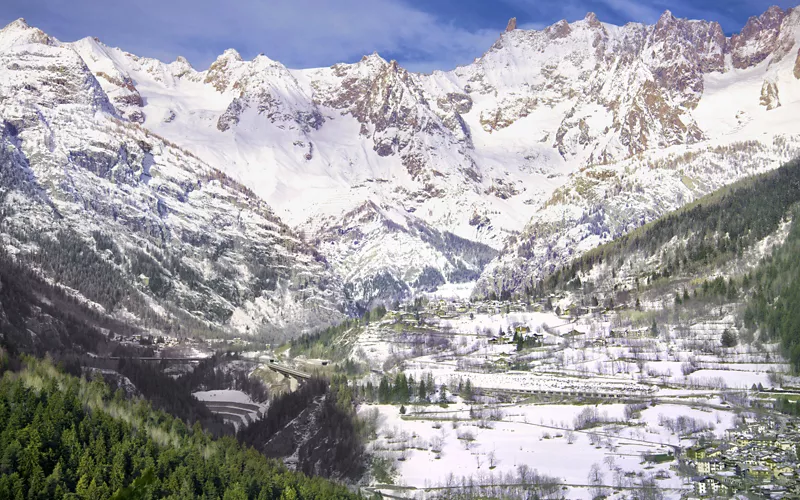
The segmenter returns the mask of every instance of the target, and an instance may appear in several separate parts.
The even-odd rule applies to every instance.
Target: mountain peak
[[[758,17],[750,17],[741,32],[732,36],[730,43],[734,67],[741,69],[755,65],[763,61],[780,46],[780,40],[781,26],[784,19],[792,11],[785,11],[778,7],[773,6]]]
[[[766,15],[773,16],[778,15],[782,16],[787,12],[783,10],[783,9],[776,5],[772,5],[766,10],[764,14],[762,14],[762,17]]]
[[[24,18],[18,18],[17,20],[13,21],[6,26],[3,30],[4,31],[8,30],[29,29],[30,27],[27,22]]]
[[[599,27],[601,24],[595,12],[588,12],[585,17],[584,19],[590,26],[595,27]]]
[[[239,52],[235,49],[231,48],[227,49],[223,52],[223,53],[218,59],[224,58],[227,59],[232,59],[238,61],[243,61],[242,57]]]
[[[656,25],[660,25],[674,21],[676,19],[673,14],[669,9],[666,9],[662,14],[659,19]]]
[[[205,82],[210,83],[221,93],[225,90],[230,82],[231,78],[230,72],[234,67],[238,67],[237,63],[243,62],[242,56],[236,50],[231,48],[224,51],[210,66],[207,71]]]
[[[361,59],[358,64],[365,64],[368,66],[377,66],[381,67],[385,66],[389,63],[376,52],[372,52],[374,53],[368,55],[364,55]]]
[[[571,28],[569,24],[566,20],[563,19],[545,29],[545,32],[552,38],[563,38],[567,36],[571,33]]]
[[[55,40],[37,28],[29,26],[24,18],[20,18],[6,25],[0,32],[1,37],[0,46],[4,47],[8,47],[19,44],[38,43],[48,45],[52,45]]]
[[[505,31],[507,32],[515,30],[517,27],[517,17],[513,17],[508,21],[507,26]]]

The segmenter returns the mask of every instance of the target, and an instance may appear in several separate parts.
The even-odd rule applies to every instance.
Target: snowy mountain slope
[[[738,179],[777,168],[782,163],[800,156],[800,133],[786,137],[776,137],[772,145],[756,141],[747,141],[714,147],[710,146],[686,152],[680,151],[626,161],[615,164],[588,168],[576,175],[564,186],[558,189],[520,234],[512,239],[499,257],[486,267],[473,293],[479,296],[507,293],[521,293],[547,275],[590,249],[613,240],[624,234]]]
[[[778,164],[785,157],[769,149],[776,133],[791,133],[792,123],[783,123],[795,110],[800,58],[797,48],[799,10],[772,9],[747,23],[741,33],[727,39],[718,23],[678,19],[666,11],[653,27],[634,23],[620,27],[601,23],[593,13],[574,23],[562,21],[541,31],[508,29],[486,53],[470,65],[428,75],[414,74],[374,53],[355,63],[315,69],[290,69],[262,55],[246,62],[231,48],[204,71],[194,70],[183,58],[169,64],[130,54],[88,38],[67,45],[80,55],[110,99],[116,114],[164,137],[248,187],[293,226],[302,227],[308,241],[326,241],[320,249],[350,289],[366,295],[351,297],[364,304],[385,294],[372,285],[392,275],[384,297],[395,297],[398,290],[410,290],[428,267],[448,281],[466,279],[469,273],[452,273],[453,255],[427,243],[422,234],[449,234],[497,249],[508,248],[501,267],[529,265],[513,262],[520,231],[553,218],[551,198],[558,189],[585,183],[586,172],[604,168],[630,170],[647,182],[646,161],[659,159],[663,149],[677,155],[747,140],[763,141],[763,162]],[[649,201],[663,205],[640,203],[648,218],[689,200],[677,184],[654,193]],[[383,220],[388,213],[425,231],[398,231],[398,225],[368,222]],[[723,170],[697,174],[721,185],[739,177]],[[356,227],[364,220],[357,246],[343,229]],[[560,217],[569,230],[579,217]],[[596,210],[575,199],[577,209]]]
[[[695,122],[708,139],[690,147],[675,146],[662,150],[651,150],[616,163],[589,166],[576,173],[540,208],[519,236],[511,239],[499,258],[487,267],[474,292],[479,295],[507,292],[520,292],[540,278],[585,251],[619,236],[724,185],[746,176],[772,169],[800,155],[800,124],[796,119],[800,106],[800,80],[793,74],[797,59],[787,56],[800,38],[800,12],[796,9],[785,14],[772,9],[759,18],[751,19],[742,35],[727,40],[724,71],[705,73],[702,80],[703,95],[692,111]],[[767,35],[752,29],[753,25],[774,27]],[[752,66],[744,67],[745,54],[751,54]]]
[[[0,234],[4,247],[20,263],[37,269],[47,278],[72,290],[75,296],[103,313],[149,328],[175,331],[187,335],[215,330],[219,332],[282,334],[341,320],[343,303],[342,286],[319,254],[305,244],[252,192],[181,148],[141,127],[132,119],[134,105],[114,99],[120,95],[115,82],[134,82],[128,74],[107,72],[108,78],[96,78],[77,51],[18,21],[0,32],[0,117],[3,121],[0,148],[0,200],[2,207]]]
[[[307,232],[316,235],[314,245],[332,258],[331,265],[339,271],[345,283],[345,295],[365,310],[376,303],[402,299],[415,292],[430,292],[447,283],[467,282],[476,280],[485,266],[497,253],[492,247],[461,238],[451,233],[438,231],[415,216],[388,206],[380,206],[370,200],[346,215],[347,225],[338,225],[335,219],[321,220],[319,228],[309,227]]]
[[[469,139],[459,121],[458,109],[464,110],[463,94],[446,96],[431,110],[417,80],[421,78],[374,54],[355,64],[312,70],[291,71],[263,56],[245,63],[234,50],[227,51],[204,72],[197,72],[177,62],[167,65],[128,54],[88,38],[72,44],[95,74],[115,75],[98,79],[110,95],[120,89],[113,82],[133,81],[146,106],[133,110],[146,116],[144,126],[183,146],[248,186],[265,199],[291,222],[321,231],[353,223],[346,218],[370,199],[412,215],[418,224],[428,224],[431,231],[444,232],[499,248],[504,235],[523,226],[536,198],[559,184],[543,175],[552,169],[504,152],[492,161],[497,165],[521,163],[515,179],[505,170],[496,174],[491,166],[478,171]],[[376,275],[386,274],[385,263],[396,259],[383,251],[338,256],[327,249],[354,251],[350,246],[326,246],[325,254],[332,263],[351,261],[369,262]],[[379,224],[371,237],[377,249],[391,247],[394,236]],[[445,254],[434,250],[427,265],[447,277],[463,277],[435,264],[449,260]],[[423,266],[410,265],[399,274],[406,276],[402,288],[407,290],[419,277]],[[524,184],[545,185],[530,190]],[[126,113],[126,106],[118,106],[121,115]],[[336,268],[345,276],[346,269]]]

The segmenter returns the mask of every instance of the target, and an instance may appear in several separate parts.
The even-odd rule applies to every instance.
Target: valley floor
[[[750,418],[768,418],[769,410],[755,409],[751,400],[761,401],[756,388],[798,385],[773,345],[718,348],[721,331],[735,326],[727,317],[698,321],[686,327],[665,323],[656,328],[622,320],[627,312],[599,311],[577,318],[562,317],[525,303],[473,303],[458,299],[430,301],[420,312],[395,311],[363,327],[350,330],[336,340],[338,348],[350,349],[352,362],[367,362],[371,370],[361,383],[370,381],[376,388],[384,377],[391,382],[400,373],[416,381],[434,380],[436,390],[424,400],[413,394],[405,404],[363,404],[359,411],[363,418],[376,420],[379,430],[368,450],[394,473],[373,479],[372,488],[396,496],[411,497],[443,495],[447,490],[479,485],[513,485],[519,483],[520,467],[548,477],[560,486],[556,497],[591,498],[602,492],[616,498],[631,497],[638,489],[657,489],[667,498],[679,498],[695,491],[698,472],[686,459],[686,451],[700,442],[722,441]],[[516,347],[520,335],[527,341]],[[467,380],[472,394],[465,395]]]

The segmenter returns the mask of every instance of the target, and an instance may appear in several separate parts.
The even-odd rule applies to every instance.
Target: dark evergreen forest
[[[197,424],[189,428],[180,420],[153,408],[144,401],[126,401],[119,390],[114,394],[100,381],[87,382],[58,372],[50,363],[29,359],[23,361],[24,368],[17,372],[6,370],[0,383],[0,498],[17,500],[40,499],[149,499],[160,498],[183,499],[191,498],[235,500],[256,499],[330,499],[355,497],[347,489],[325,480],[289,471],[281,464],[266,458],[252,448],[241,446],[231,438],[214,439]],[[8,367],[8,357],[4,352],[2,358],[4,367]]]

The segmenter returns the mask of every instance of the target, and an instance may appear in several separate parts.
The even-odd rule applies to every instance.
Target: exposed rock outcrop
[[[764,13],[757,17],[753,16],[748,21],[739,34],[734,34],[730,40],[730,51],[734,67],[740,69],[746,68],[757,64],[766,59],[777,47],[781,24],[787,12],[776,6],[772,6]]]
[[[759,103],[769,111],[777,108],[781,106],[778,88],[774,81],[765,80],[762,86]]]

